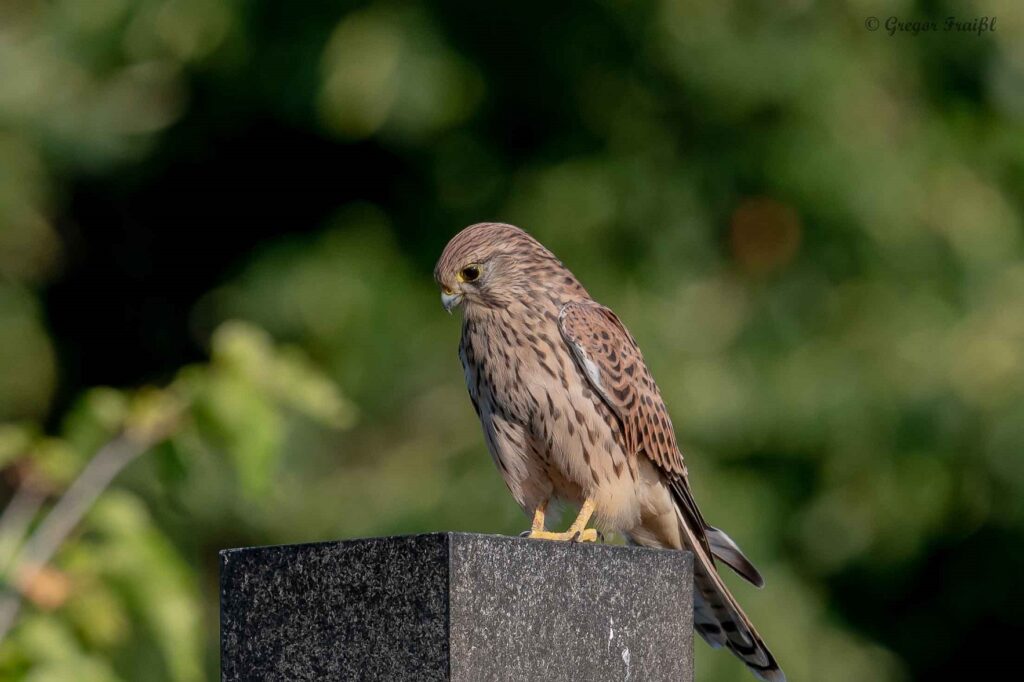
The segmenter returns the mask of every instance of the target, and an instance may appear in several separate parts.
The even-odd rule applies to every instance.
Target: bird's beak
[[[441,294],[441,299],[442,305],[447,312],[451,314],[452,310],[462,302],[463,295],[459,293],[457,293],[446,288],[443,288]]]

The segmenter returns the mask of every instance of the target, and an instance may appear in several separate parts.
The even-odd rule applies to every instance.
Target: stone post
[[[510,680],[535,681],[692,681],[692,557],[689,553],[616,546],[554,542],[457,533],[433,534],[287,546],[224,550],[221,554],[221,678],[223,682],[304,680],[459,681]]]

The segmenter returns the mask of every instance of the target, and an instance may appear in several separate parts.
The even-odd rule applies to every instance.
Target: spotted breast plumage
[[[450,240],[434,270],[445,309],[463,308],[460,355],[471,400],[481,422],[487,446],[512,495],[534,521],[528,536],[540,539],[594,541],[599,536],[588,524],[593,517],[598,527],[618,531],[636,545],[691,550],[695,555],[694,627],[711,646],[729,648],[759,679],[784,682],[785,675],[717,572],[715,558],[760,588],[764,579],[729,536],[705,522],[690,491],[686,469],[666,407],[633,337],[612,311],[593,300],[571,272],[545,247],[520,228],[500,223],[481,223],[466,228]],[[552,532],[545,528],[545,511],[553,499],[581,507],[578,516],[566,532]]]

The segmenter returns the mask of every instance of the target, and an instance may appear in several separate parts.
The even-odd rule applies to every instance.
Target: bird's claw
[[[596,543],[599,541],[604,544],[604,536],[602,532],[593,528],[588,528],[581,531],[574,531],[569,541],[574,543],[583,542],[589,542]]]
[[[580,531],[575,531],[571,530],[564,532],[538,531],[530,531],[520,536],[532,539],[541,539],[568,542],[596,542],[598,538],[598,532],[592,528],[588,528]]]

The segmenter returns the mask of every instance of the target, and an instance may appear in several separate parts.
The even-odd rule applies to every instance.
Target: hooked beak
[[[446,288],[443,288],[441,294],[441,299],[442,305],[446,311],[451,315],[453,308],[457,307],[462,301],[463,295],[450,290]]]

